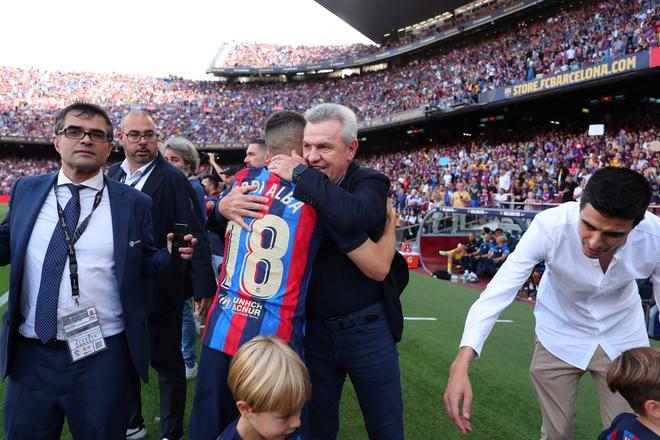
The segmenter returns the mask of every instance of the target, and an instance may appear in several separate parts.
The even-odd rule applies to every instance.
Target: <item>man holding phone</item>
[[[161,438],[177,439],[182,437],[186,390],[185,366],[181,352],[182,303],[185,295],[194,294],[200,314],[205,312],[213,297],[216,285],[211,262],[210,248],[195,193],[183,174],[165,161],[158,151],[158,134],[152,117],[144,110],[132,110],[122,118],[119,135],[126,157],[123,162],[110,168],[108,176],[135,188],[150,196],[153,202],[154,243],[162,247],[167,235],[175,223],[187,224],[187,231],[199,239],[191,261],[181,272],[172,270],[150,283],[146,298],[147,304],[151,365],[159,373],[160,403]],[[136,375],[131,387],[130,417],[126,436],[130,439],[144,438],[147,434],[141,411],[140,382]]]

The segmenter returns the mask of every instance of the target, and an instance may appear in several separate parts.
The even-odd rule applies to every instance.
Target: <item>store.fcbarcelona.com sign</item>
[[[546,77],[482,93],[478,96],[480,104],[515,98],[590,81],[627,73],[653,67],[650,62],[651,52],[642,52],[630,55],[607,62],[560,74]]]

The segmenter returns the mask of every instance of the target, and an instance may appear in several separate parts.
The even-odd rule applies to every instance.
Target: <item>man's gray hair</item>
[[[168,150],[172,150],[178,153],[186,164],[190,166],[190,174],[196,174],[200,161],[199,155],[193,143],[184,137],[176,136],[171,136],[161,148],[161,153],[163,154]]]
[[[340,122],[341,126],[341,134],[343,142],[348,146],[357,138],[357,119],[355,113],[349,108],[342,105],[331,103],[323,103],[315,106],[306,111],[304,116],[308,123],[316,123],[331,120],[336,120]]]

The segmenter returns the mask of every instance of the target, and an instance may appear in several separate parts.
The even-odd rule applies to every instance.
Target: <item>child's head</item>
[[[228,376],[228,384],[242,417],[252,430],[256,431],[261,437],[269,439],[279,438],[292,432],[300,426],[300,412],[304,404],[311,396],[311,385],[307,369],[297,354],[281,340],[275,337],[259,337],[254,338],[240,347],[231,363]]]
[[[607,376],[607,382],[609,387],[613,392],[618,391],[627,401],[636,413],[643,416],[660,417],[660,350],[653,347],[644,347],[627,350],[610,365]]]

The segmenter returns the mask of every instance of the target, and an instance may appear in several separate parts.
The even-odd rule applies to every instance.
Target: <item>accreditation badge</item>
[[[92,355],[107,348],[102,332],[95,307],[84,308],[61,318],[66,338],[66,341],[72,361],[74,362]]]

